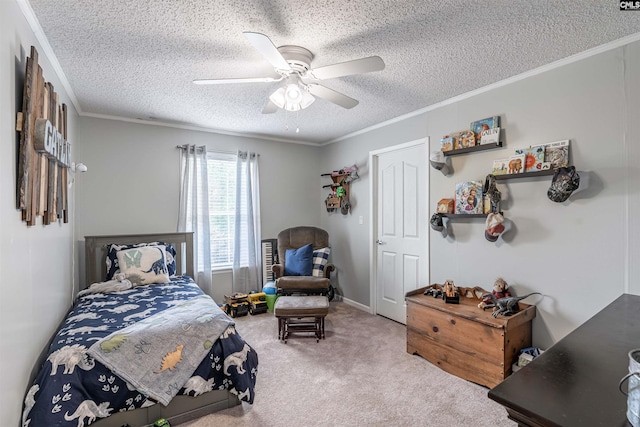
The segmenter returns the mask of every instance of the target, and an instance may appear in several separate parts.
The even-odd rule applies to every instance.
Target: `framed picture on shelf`
[[[441,146],[441,151],[443,152],[450,151],[454,149],[454,138],[448,135],[442,138],[440,142]]]
[[[515,152],[516,155],[525,155],[525,159],[524,164],[525,165],[524,172],[529,172],[538,171],[542,170],[543,163],[545,162],[545,145],[538,145],[526,148],[520,149],[516,149]]]
[[[478,143],[482,144],[481,138],[482,136],[482,131],[486,130],[500,127],[499,116],[491,117],[475,121],[470,123],[470,128],[475,134]]]
[[[492,172],[493,175],[503,175],[507,174],[509,160],[510,159],[507,158],[503,159],[498,159],[493,161],[493,165]]]
[[[456,184],[455,193],[455,214],[483,214],[482,195],[482,182],[477,181],[460,182]]]
[[[454,139],[454,149],[458,150],[459,149],[467,148],[472,147],[476,145],[476,138],[474,132],[469,130],[453,133],[452,136]]]
[[[552,168],[557,169],[555,168],[565,167],[569,165],[569,140],[563,140],[554,142],[545,145],[544,160],[545,161],[550,163]]]
[[[491,144],[499,144],[500,140],[500,127],[496,128],[487,129],[482,131],[480,141],[480,145]]]
[[[509,157],[509,161],[507,167],[507,174],[518,174],[524,172],[525,160],[525,154],[519,154],[521,155],[516,155]]]

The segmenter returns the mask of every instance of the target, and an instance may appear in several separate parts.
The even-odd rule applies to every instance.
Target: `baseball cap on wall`
[[[434,213],[431,218],[430,220],[431,228],[436,231],[442,231],[444,228],[443,218],[442,214],[438,213]]]
[[[580,177],[573,165],[568,167],[561,167],[555,170],[551,185],[548,190],[547,195],[550,200],[559,203],[566,201],[573,192],[579,187],[580,181]]]
[[[445,157],[442,151],[435,151],[430,154],[430,162],[431,166],[435,168],[437,170],[442,170],[445,165],[446,165],[445,161]]]
[[[505,229],[504,222],[504,218],[502,214],[498,213],[489,213],[486,220],[485,238],[491,242],[495,242]]]

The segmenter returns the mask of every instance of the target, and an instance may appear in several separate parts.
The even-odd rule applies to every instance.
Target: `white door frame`
[[[375,242],[375,237],[378,233],[378,174],[378,157],[382,154],[425,144],[425,155],[428,155],[429,137],[423,138],[400,144],[369,152],[369,161],[368,161],[370,177],[370,219],[369,247],[370,263],[370,314],[377,314],[377,245]],[[430,284],[429,247],[429,237],[427,232],[427,270]],[[429,204],[429,186],[426,187],[427,194],[425,199]]]

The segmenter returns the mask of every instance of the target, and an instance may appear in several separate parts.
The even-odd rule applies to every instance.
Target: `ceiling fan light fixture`
[[[280,108],[284,108],[286,100],[285,97],[285,88],[283,87],[277,90],[273,93],[269,97],[271,101],[272,102]]]
[[[298,111],[307,108],[315,101],[315,98],[297,84],[290,84],[285,87],[282,87],[275,91],[270,97],[271,102],[272,102],[280,108],[289,111]]]
[[[288,84],[285,90],[285,97],[288,103],[299,103],[301,99],[302,95],[302,92],[300,88],[297,84]]]
[[[300,104],[301,109],[304,109],[308,107],[315,101],[315,97],[305,90],[303,90],[302,92],[301,90],[302,98]]]

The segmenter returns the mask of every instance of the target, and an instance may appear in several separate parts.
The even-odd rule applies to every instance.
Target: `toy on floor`
[[[171,427],[169,421],[164,418],[160,418],[154,422],[153,427]]]
[[[247,300],[247,294],[241,293],[235,293],[230,296],[225,295],[224,297],[226,303],[224,307],[225,313],[233,318],[246,315],[249,311],[249,303]]]
[[[267,312],[268,308],[266,300],[266,292],[253,292],[248,295],[247,300],[249,304],[249,314],[253,315]]]

